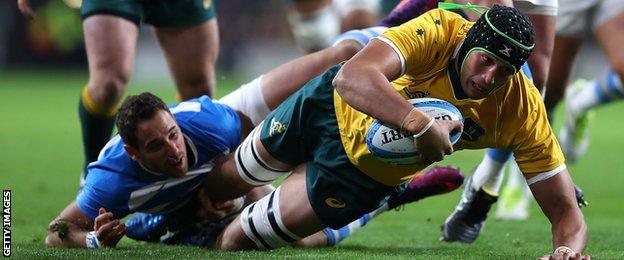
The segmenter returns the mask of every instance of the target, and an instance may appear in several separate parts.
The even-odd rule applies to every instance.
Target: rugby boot
[[[584,194],[584,193],[581,188],[575,185],[575,193],[577,201],[578,206],[581,208],[589,205],[589,202],[585,199]]]
[[[438,4],[438,0],[402,0],[390,13],[379,22],[379,26],[392,27],[397,26],[402,24],[412,19],[417,17],[426,12],[432,9],[437,8]]]
[[[203,221],[184,227],[180,230],[169,232],[166,235],[162,236],[160,242],[169,245],[180,245],[204,247],[210,249],[215,249],[215,244],[219,236],[228,225],[235,219],[237,215],[233,215],[217,221]]]
[[[571,100],[582,90],[583,86],[587,85],[589,81],[582,79],[578,79],[567,89],[565,96],[565,121],[559,133],[558,138],[562,149],[567,160],[571,162],[576,162],[588,149],[590,141],[590,134],[589,129],[594,119],[595,115],[594,111],[578,111],[571,106]]]
[[[464,180],[464,177],[459,169],[450,166],[442,167],[437,166],[423,173],[414,176],[406,186],[406,189],[401,194],[390,196],[388,200],[388,208],[393,209],[399,206],[431,196],[438,195],[450,192],[460,187]]]
[[[448,242],[453,242],[470,243],[474,242],[480,233],[483,227],[489,211],[492,205],[496,202],[498,197],[487,194],[483,189],[475,190],[472,186],[472,176],[465,185],[463,194],[459,203],[453,213],[447,218],[442,227],[442,240]]]
[[[159,242],[161,237],[167,232],[167,226],[170,218],[164,215],[156,214],[138,213],[134,213],[125,223],[127,229],[126,236],[135,240],[151,242]]]

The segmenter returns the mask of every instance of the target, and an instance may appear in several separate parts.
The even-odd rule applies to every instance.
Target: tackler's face
[[[180,128],[172,115],[168,111],[160,110],[152,119],[141,122],[137,126],[136,134],[138,141],[138,147],[132,152],[130,154],[134,160],[139,162],[146,168],[151,171],[164,174],[170,177],[176,178],[185,176],[188,170],[188,160],[186,147],[183,135]]]
[[[462,89],[466,95],[472,99],[480,99],[486,97],[501,87],[507,84],[514,73],[513,68],[505,64],[485,51],[476,50],[470,52],[465,60],[460,72],[460,81],[462,85]]]

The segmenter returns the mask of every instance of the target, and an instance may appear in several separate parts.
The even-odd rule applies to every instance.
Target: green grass
[[[0,133],[0,187],[12,190],[12,214],[13,256],[21,258],[186,258],[265,258],[269,257],[318,259],[323,258],[357,259],[364,258],[390,258],[501,259],[506,258],[533,259],[551,250],[550,225],[534,202],[531,208],[531,216],[527,221],[514,222],[490,220],[479,240],[471,245],[446,244],[438,241],[441,224],[457,202],[460,192],[432,198],[406,206],[403,211],[385,213],[336,248],[316,249],[304,249],[284,248],[268,252],[217,252],[198,248],[155,245],[137,242],[124,238],[116,249],[107,250],[51,249],[44,245],[47,224],[75,197],[82,160],[82,154],[77,113],[77,103],[80,91],[86,80],[86,72],[51,71],[47,72],[15,72],[0,74],[0,89],[2,121]],[[584,190],[591,205],[583,210],[591,231],[587,251],[596,259],[624,259],[624,211],[621,200],[624,195],[624,166],[621,155],[624,142],[617,131],[624,128],[620,113],[624,107],[621,103],[598,109],[590,150],[579,164],[570,166],[574,179]],[[464,171],[470,171],[482,157],[482,151],[462,151],[451,156],[442,163],[461,166]],[[132,83],[127,93],[150,90],[172,103],[175,95],[172,87],[159,85],[141,86]],[[226,93],[244,80],[220,78],[220,94]]]

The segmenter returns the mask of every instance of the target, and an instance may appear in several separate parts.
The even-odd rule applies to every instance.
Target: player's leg
[[[592,82],[583,87],[583,89],[569,100],[571,104],[569,111],[578,115],[583,113],[593,107],[604,104],[624,98],[624,87],[621,82],[624,77],[624,55],[621,51],[621,47],[624,42],[624,9],[624,4],[618,1],[605,1],[596,12],[597,17],[598,15],[594,31],[594,36],[605,52],[609,62],[610,68],[609,72],[605,75],[598,77]]]
[[[355,30],[344,33],[337,38],[333,46],[327,48],[298,58],[279,66],[249,82],[240,87],[219,100],[240,112],[242,118],[241,120],[250,122],[250,125],[257,126],[265,117],[270,111],[274,109],[293,93],[299,89],[314,77],[336,64],[349,59],[359,51],[371,39],[377,36],[382,32],[382,28],[376,27],[360,30]],[[247,136],[247,132],[243,134]]]
[[[206,177],[205,185],[211,192],[212,201],[223,201],[237,197],[254,187],[269,184],[279,177],[288,174],[294,167],[307,161],[309,152],[304,148],[310,148],[306,142],[310,139],[301,138],[303,134],[309,130],[307,125],[310,121],[307,117],[316,116],[316,110],[309,114],[307,110],[319,108],[312,103],[317,103],[325,99],[333,101],[333,91],[332,80],[340,67],[336,66],[331,68],[321,75],[310,81],[287,99],[267,116],[243,141],[235,151],[216,165],[212,174]],[[321,94],[323,98],[315,97]],[[334,108],[330,104],[326,107]],[[310,102],[313,98],[315,102]]]
[[[607,1],[601,3],[595,13],[596,17],[594,24],[594,36],[603,49],[609,61],[610,69],[607,73],[587,82],[577,82],[566,94],[566,118],[564,126],[559,136],[561,144],[567,159],[573,162],[585,153],[589,145],[589,126],[593,117],[590,108],[620,100],[624,97],[624,87],[621,80],[624,75],[624,56],[620,52],[621,45],[624,41],[624,36],[620,35],[624,30],[624,4],[618,1]]]
[[[339,229],[326,228],[321,232],[305,238],[297,244],[308,247],[315,246],[334,246],[354,233],[358,229],[363,227],[374,218],[386,211],[398,208],[406,204],[418,201],[425,198],[450,192],[458,188],[464,182],[464,177],[458,168],[450,167],[435,167],[415,176],[410,181],[404,185],[404,190],[399,193],[390,195],[385,203],[375,210],[363,215],[358,219]]]
[[[86,49],[89,67],[89,81],[83,90],[79,105],[79,112],[85,156],[85,165],[96,160],[100,151],[109,139],[114,125],[114,118],[118,104],[126,88],[129,79],[132,73],[138,32],[137,23],[121,17],[95,13],[86,17],[83,23]]]
[[[287,12],[288,18],[295,41],[299,48],[307,52],[311,52],[322,49],[330,45],[332,40],[340,33],[340,21],[332,5],[332,0],[289,0],[287,7]]]
[[[550,66],[544,99],[544,102],[548,113],[551,120],[556,107],[563,97],[577,53],[583,43],[583,39],[578,37],[572,36],[557,35],[555,38],[554,48]]]
[[[205,1],[193,0],[195,1],[174,1],[161,6],[150,6],[152,14],[146,18],[147,22],[153,25],[156,37],[161,47],[178,90],[179,97],[183,100],[194,98],[203,95],[216,96],[215,64],[218,57],[219,45],[218,27],[213,0],[208,6],[204,6]]]
[[[340,19],[341,27],[341,31],[343,32],[356,29],[361,29],[370,27],[376,25],[379,19],[380,7],[380,0],[333,0],[333,5]]]
[[[235,219],[226,229],[217,243],[217,248],[223,250],[270,249],[286,246],[323,229],[323,225],[314,212],[308,199],[305,174],[305,167],[300,167],[289,176],[276,191],[244,209],[240,216]]]
[[[530,197],[532,197],[531,192],[516,162],[512,161],[508,165],[509,174],[508,175],[506,184],[500,196],[496,213],[496,217],[500,219],[513,220],[523,220],[527,218],[529,214],[528,210]]]

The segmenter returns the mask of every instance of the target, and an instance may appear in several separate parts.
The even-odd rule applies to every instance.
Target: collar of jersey
[[[455,59],[451,59],[449,63],[448,70],[449,76],[453,91],[454,96],[456,100],[463,100],[470,99],[465,93],[461,87],[461,83],[458,72],[455,68]]]

